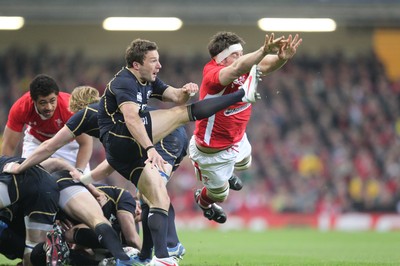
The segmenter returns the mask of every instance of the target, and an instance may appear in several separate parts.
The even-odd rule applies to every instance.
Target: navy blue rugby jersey
[[[140,113],[146,109],[149,98],[156,98],[162,101],[162,96],[168,85],[167,85],[157,77],[154,82],[148,82],[144,84],[140,83],[136,77],[124,66],[107,85],[105,92],[101,98],[98,111],[98,121],[100,129],[100,135],[101,137],[107,132],[111,130],[114,125],[119,122],[124,122],[123,114],[119,111],[119,107],[126,102],[133,102],[138,104],[140,108]]]
[[[113,221],[113,216],[116,217],[118,211],[124,211],[132,213],[134,216],[136,207],[136,202],[133,196],[128,191],[121,188],[115,186],[111,186],[103,184],[93,184],[96,188],[100,190],[106,194],[108,199],[107,203],[102,207],[104,215],[112,224],[116,221]]]
[[[75,137],[85,133],[96,138],[99,138],[98,114],[98,109],[99,103],[94,103],[75,113],[67,122],[66,125],[71,131]]]

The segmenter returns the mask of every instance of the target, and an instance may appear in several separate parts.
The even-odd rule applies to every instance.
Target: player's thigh
[[[250,142],[249,142],[246,134],[245,134],[242,139],[238,144],[237,142],[237,148],[238,154],[236,158],[235,165],[235,170],[245,170],[249,168],[251,164],[252,158],[251,154],[252,148]]]
[[[196,147],[195,142],[193,137],[190,142],[189,149],[190,158],[195,169],[197,177],[206,187],[211,188],[219,188],[224,187],[226,183],[233,174],[235,162],[237,154],[235,150],[230,149],[221,151],[216,153],[210,154],[202,152]]]
[[[97,201],[89,191],[87,191],[78,193],[69,199],[66,203],[63,209],[68,215],[77,220],[85,224],[93,229],[98,223],[103,222],[107,222],[107,220],[104,216],[101,208]]]
[[[152,127],[152,133],[153,143],[158,143],[161,139],[165,137],[178,127],[183,125],[189,121],[188,115],[186,109],[188,108],[185,106],[177,106],[170,109],[166,109],[151,111],[150,112]]]

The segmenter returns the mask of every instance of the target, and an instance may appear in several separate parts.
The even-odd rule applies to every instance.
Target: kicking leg
[[[245,96],[245,89],[239,89],[238,91],[225,95],[206,99],[184,106],[179,106],[168,109],[150,111],[152,123],[153,143],[156,143],[180,126],[184,125],[188,122],[203,119],[209,117],[233,104],[243,101],[243,97]]]

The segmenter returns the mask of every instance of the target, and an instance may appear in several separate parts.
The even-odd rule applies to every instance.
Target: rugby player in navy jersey
[[[101,207],[91,192],[81,183],[74,181],[68,170],[53,172],[50,178],[58,188],[60,195],[57,203],[60,209],[57,214],[56,219],[66,225],[79,224],[81,229],[75,228],[69,234],[65,235],[56,223],[53,228],[48,230],[46,239],[34,246],[30,258],[33,265],[97,265],[99,261],[94,260],[87,256],[82,256],[75,250],[70,250],[66,242],[77,243],[86,247],[106,249],[115,257],[124,258],[126,255],[121,243],[141,249],[141,240],[135,228],[135,221],[133,216],[136,210],[136,202],[130,193],[120,188],[105,186],[100,187],[106,198]],[[2,209],[0,219],[7,224],[7,230],[5,235],[0,234],[0,252],[10,258],[21,258],[25,247],[25,241],[21,238],[26,226],[20,222],[24,220],[21,211],[25,207],[20,203],[11,205],[6,211]],[[25,173],[31,172],[29,168]],[[92,185],[92,189],[96,190]]]
[[[47,231],[51,230],[58,209],[59,191],[56,183],[49,173],[39,166],[34,166],[22,174],[15,175],[2,172],[0,175],[0,209],[17,205],[20,210],[24,220],[24,225],[26,229],[25,235],[25,245],[23,253],[23,265],[32,265],[30,258],[33,248],[39,243],[45,240]],[[0,156],[0,168],[2,171],[8,162],[15,161],[21,162],[23,159],[15,157]],[[16,255],[20,256],[22,252],[18,252]]]

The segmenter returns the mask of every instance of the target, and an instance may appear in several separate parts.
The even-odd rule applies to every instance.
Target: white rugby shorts
[[[242,161],[245,158],[251,155],[251,146],[245,133],[243,138],[236,144],[229,148],[216,153],[204,153],[197,148],[194,135],[191,139],[189,145],[189,156],[195,169],[196,177],[208,188],[222,188],[232,175],[234,170],[235,163]]]

